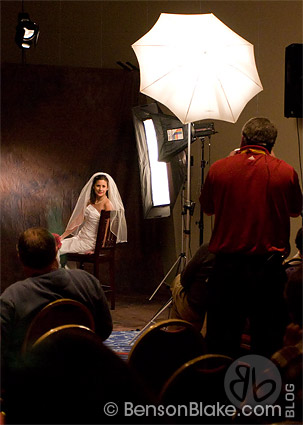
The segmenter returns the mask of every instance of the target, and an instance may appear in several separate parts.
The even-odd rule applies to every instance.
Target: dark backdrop
[[[108,172],[117,183],[125,208],[128,227],[128,243],[117,245],[117,290],[149,290],[157,285],[163,276],[163,260],[169,263],[174,260],[174,243],[172,218],[143,220],[137,154],[131,112],[131,107],[139,104],[139,89],[139,76],[137,72],[116,69],[68,68],[49,66],[6,64],[2,68],[2,127],[1,178],[1,276],[2,290],[15,281],[22,278],[22,269],[17,257],[15,249],[18,236],[24,229],[34,226],[46,226],[51,232],[61,233],[66,225],[81,189],[93,173],[100,171]]]

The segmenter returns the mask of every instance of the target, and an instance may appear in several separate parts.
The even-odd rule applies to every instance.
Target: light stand
[[[191,223],[191,217],[193,213],[193,204],[190,199],[191,197],[191,169],[190,171],[191,163],[191,154],[190,156],[191,148],[191,123],[188,123],[188,135],[187,158],[187,181],[186,200],[182,210],[182,215],[186,214],[186,225],[184,230],[184,223],[182,219],[182,231],[181,248],[181,252],[178,257],[176,261],[169,270],[153,293],[148,300],[151,300],[158,291],[167,278],[178,264],[177,273],[181,265],[181,272],[187,263],[189,259],[190,251],[190,245]],[[183,185],[182,194],[182,201],[184,198],[184,187]],[[184,250],[184,238],[185,240],[185,253]]]
[[[182,216],[186,215],[186,226],[184,226],[184,220],[182,217],[181,226],[182,235],[181,242],[181,252],[176,260],[148,300],[151,301],[154,296],[177,265],[176,276],[180,270],[181,272],[189,260],[190,254],[191,219],[194,209],[195,204],[191,200],[191,150],[192,128],[192,124],[188,123],[187,157],[187,158],[187,180],[186,201],[184,196],[185,188],[183,184],[181,197],[182,203]],[[204,142],[205,138],[204,135],[209,137],[209,147],[210,145],[210,135],[216,133],[213,123],[204,123],[202,128],[194,131],[202,142],[202,159],[201,163],[202,171],[202,186],[204,182],[204,170],[206,162],[204,160]],[[136,336],[129,342],[130,345],[145,331],[166,308],[170,307],[173,301],[171,297],[158,311]],[[203,215],[200,219],[200,241],[203,240]],[[184,244],[185,246],[185,252],[184,249]]]
[[[140,335],[142,335],[145,330],[151,326],[151,324],[155,323],[156,318],[167,308],[172,304],[172,297],[170,297],[170,298],[158,311],[152,318],[141,330],[129,343],[129,345],[132,345],[134,341],[138,339]]]
[[[182,271],[185,265],[186,259],[186,254],[184,251],[184,236],[185,232],[184,227],[184,222],[182,218],[181,223],[181,230],[182,234],[181,243],[181,251],[178,257],[167,273],[149,298],[150,302],[154,296],[158,291],[163,284],[174,269],[177,265],[176,275],[178,274],[179,270]],[[182,201],[184,198],[184,193],[185,189],[183,184],[181,197]],[[185,214],[184,209],[183,207],[182,210],[181,214],[183,215]],[[152,320],[155,318],[154,316]]]
[[[189,122],[188,127],[188,141],[187,164],[187,183],[186,200],[182,208],[181,214],[184,215],[186,214],[186,226],[184,230],[184,221],[182,217],[181,224],[182,237],[181,240],[181,252],[175,262],[171,267],[158,286],[148,300],[151,301],[154,296],[158,291],[167,278],[171,273],[177,265],[176,275],[178,274],[179,270],[182,271],[187,263],[189,258],[190,250],[190,236],[191,216],[193,213],[193,204],[190,199],[191,187],[191,175],[190,171],[191,161],[190,153],[191,139],[191,125]],[[163,305],[151,319],[133,339],[129,343],[130,346],[150,325],[154,323],[158,316],[169,307],[171,306],[172,302],[172,297],[170,297],[168,301]],[[181,197],[183,205],[185,187],[183,185]],[[184,239],[185,241],[185,253],[184,250]]]
[[[188,123],[188,136],[187,159],[187,189],[186,193],[187,197],[185,204],[186,212],[186,228],[184,232],[185,238],[186,239],[185,250],[186,263],[188,262],[190,250],[190,237],[191,215],[191,174],[190,170],[191,162],[191,123]]]
[[[200,139],[201,141],[201,186],[201,190],[202,190],[204,182],[204,171],[206,163],[206,162],[204,159],[204,143],[205,139],[204,137]],[[204,218],[202,210],[200,206],[200,217],[199,222],[197,222],[199,229],[199,241],[200,247],[203,243],[204,223]]]

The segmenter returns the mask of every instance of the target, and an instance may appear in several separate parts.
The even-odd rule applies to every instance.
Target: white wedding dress
[[[82,226],[78,234],[70,238],[63,239],[61,247],[59,253],[61,255],[68,253],[84,253],[95,249],[95,245],[97,236],[98,226],[100,218],[100,214],[94,206],[90,204],[86,208],[84,214],[84,221]]]
[[[110,216],[110,230],[117,238],[116,243],[120,243],[127,242],[127,228],[124,207],[117,187],[113,179],[109,174],[102,172],[96,172],[89,180],[82,189],[74,209],[68,223],[64,233],[73,235],[62,240],[62,245],[58,252],[58,259],[59,263],[60,256],[69,253],[83,253],[94,250],[97,236],[100,214],[96,208],[90,202],[90,197],[92,185],[95,177],[102,175],[106,176],[109,182],[108,189],[108,198],[112,205],[113,209]]]

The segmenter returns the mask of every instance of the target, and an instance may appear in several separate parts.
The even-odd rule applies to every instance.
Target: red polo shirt
[[[240,149],[236,155],[219,160],[211,166],[200,196],[201,209],[208,215],[215,215],[214,227],[209,247],[210,252],[220,253],[264,254],[275,251],[283,253],[289,249],[290,217],[295,217],[300,215],[302,208],[302,195],[296,171],[284,161],[270,156],[266,149],[258,146],[247,146]]]

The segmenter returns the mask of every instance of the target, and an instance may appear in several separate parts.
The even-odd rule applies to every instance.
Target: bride
[[[115,183],[111,176],[106,173],[98,172],[93,175],[83,188],[81,192],[73,212],[68,223],[65,232],[60,236],[62,244],[58,255],[69,253],[93,253],[95,246],[101,210],[111,211],[110,228],[117,238],[117,243],[127,242],[127,231],[124,208],[119,192]],[[71,234],[75,236],[65,238]]]

